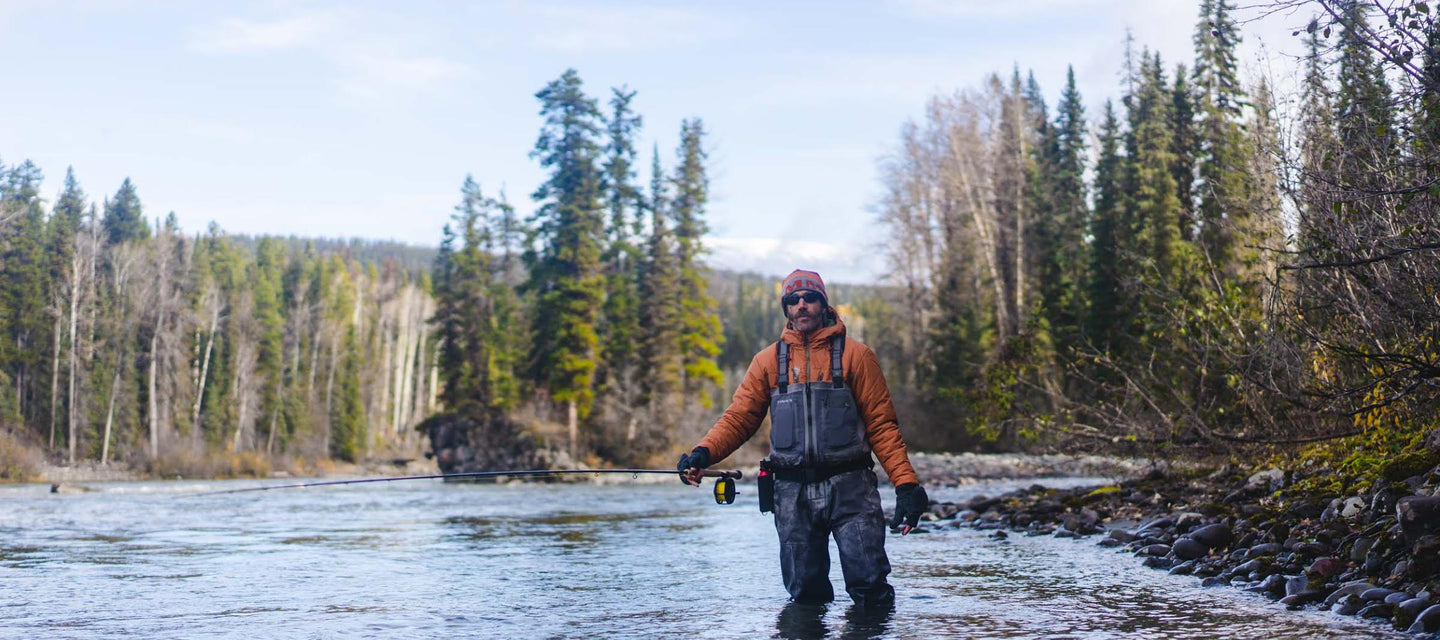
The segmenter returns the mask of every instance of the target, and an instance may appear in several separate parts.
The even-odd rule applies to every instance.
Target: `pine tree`
[[[1199,136],[1198,173],[1200,244],[1211,262],[1230,278],[1240,277],[1236,252],[1248,241],[1237,230],[1248,226],[1250,213],[1244,206],[1249,198],[1245,190],[1245,171],[1248,155],[1241,119],[1246,97],[1239,82],[1236,50],[1242,38],[1232,15],[1234,8],[1231,0],[1203,0],[1195,37],[1197,56],[1195,70],[1195,89],[1198,95]]]
[[[635,149],[633,140],[642,123],[641,117],[633,113],[630,104],[636,92],[623,89],[612,89],[604,171],[604,201],[608,214],[604,268],[606,283],[606,295],[600,328],[601,353],[598,383],[622,395],[633,391],[625,379],[635,375],[639,317],[637,270],[639,251],[631,239],[641,216],[642,195],[634,182]]]
[[[593,401],[598,339],[595,328],[604,296],[604,278],[601,272],[604,219],[601,199],[600,144],[601,116],[594,99],[584,94],[578,74],[572,68],[537,93],[545,123],[532,154],[551,175],[531,197],[540,204],[535,213],[536,231],[541,247],[531,256],[530,290],[536,294],[531,373],[534,380],[549,391],[550,398],[567,406],[570,454],[578,456],[578,420],[588,415]]]
[[[642,388],[642,400],[650,409],[655,421],[667,429],[674,426],[678,417],[679,395],[683,380],[680,334],[676,316],[682,301],[680,260],[673,233],[667,226],[669,204],[658,149],[653,150],[650,189],[646,208],[651,215],[650,234],[646,244],[646,256],[640,274],[639,320],[640,334],[639,354]]]
[[[365,445],[368,435],[366,428],[361,376],[361,355],[360,341],[356,327],[352,324],[347,328],[342,346],[343,358],[339,368],[335,401],[332,405],[330,420],[331,424],[330,454],[339,459],[352,462],[359,460],[365,451]]]
[[[1087,321],[1087,334],[1094,345],[1102,351],[1107,351],[1117,342],[1119,329],[1126,312],[1121,290],[1120,251],[1119,240],[1125,220],[1125,191],[1123,183],[1125,160],[1121,153],[1122,134],[1119,121],[1111,102],[1107,100],[1105,106],[1099,133],[1099,148],[1094,182],[1095,198],[1095,211],[1090,224],[1091,247],[1088,288],[1089,309]]]
[[[1173,147],[1174,160],[1171,171],[1177,186],[1177,197],[1180,203],[1182,213],[1180,229],[1181,238],[1188,242],[1194,240],[1197,224],[1195,205],[1196,161],[1201,148],[1196,128],[1196,97],[1187,81],[1187,72],[1184,65],[1177,65],[1171,107],[1171,128],[1174,142]]]
[[[148,238],[150,232],[137,191],[128,176],[117,191],[113,198],[106,200],[102,225],[109,245]]]
[[[1065,352],[1079,345],[1085,312],[1085,281],[1088,270],[1088,250],[1085,237],[1089,220],[1085,166],[1088,133],[1080,94],[1076,86],[1073,68],[1067,71],[1067,83],[1058,103],[1047,173],[1037,179],[1047,185],[1050,194],[1048,211],[1045,219],[1047,259],[1041,270],[1040,280],[1047,318],[1059,350]]]
[[[671,181],[676,190],[669,211],[673,222],[679,262],[681,304],[678,320],[680,327],[680,350],[685,375],[683,390],[683,399],[698,398],[702,406],[708,409],[712,404],[710,393],[703,393],[711,385],[720,385],[724,378],[715,361],[723,345],[723,334],[716,310],[716,303],[707,293],[707,270],[701,258],[703,250],[702,239],[708,228],[704,218],[709,186],[705,165],[706,153],[703,147],[705,129],[699,118],[682,122],[675,174]]]

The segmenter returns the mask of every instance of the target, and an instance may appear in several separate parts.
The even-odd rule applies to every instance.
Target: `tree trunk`
[[[569,452],[573,464],[578,461],[577,452],[578,430],[578,412],[576,400],[570,399],[567,406],[568,420]]]
[[[56,312],[53,331],[52,374],[52,380],[50,392],[50,407],[49,448],[53,451],[57,424],[58,406],[59,361],[61,346],[62,326],[62,316]]]
[[[101,464],[108,465],[108,461],[115,403],[119,390],[121,368],[118,362],[113,377],[111,391],[109,399],[103,438]],[[72,441],[71,448],[70,463],[74,465],[74,444]]]
[[[200,418],[205,390],[208,378],[208,370],[218,324],[219,310],[218,301],[213,310],[209,333],[203,358],[197,387],[195,403],[192,414],[192,426],[198,429],[200,425]]]
[[[161,324],[158,320],[150,344],[150,352],[148,365],[147,380],[148,395],[147,400],[147,408],[149,432],[149,445],[150,457],[152,461],[158,458],[158,444],[159,436],[157,386],[157,349],[159,342],[159,333],[161,329]]]

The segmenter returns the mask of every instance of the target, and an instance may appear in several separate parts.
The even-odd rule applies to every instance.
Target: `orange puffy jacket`
[[[857,402],[860,418],[865,424],[869,445],[894,486],[919,482],[909,459],[906,446],[900,434],[895,411],[886,381],[873,351],[858,341],[847,337],[842,362],[842,372]],[[708,448],[714,463],[724,459],[755,434],[769,409],[771,391],[778,383],[776,348],[772,343],[754,357],[728,408],[698,445]],[[815,381],[830,381],[830,340],[833,335],[845,336],[845,326],[837,317],[834,324],[812,332],[807,343],[799,332],[786,328],[781,337],[790,347],[791,384],[800,384]]]

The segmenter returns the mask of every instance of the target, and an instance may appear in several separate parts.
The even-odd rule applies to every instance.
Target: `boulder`
[[[1395,590],[1382,587],[1377,587],[1365,591],[1360,594],[1360,598],[1368,603],[1384,601],[1388,596],[1398,592]]]
[[[1440,496],[1402,496],[1399,503],[1395,503],[1395,520],[1400,523],[1400,530],[1404,533],[1406,541],[1415,542],[1428,533],[1440,533]]]
[[[1333,603],[1330,607],[1331,611],[1340,615],[1355,615],[1366,603],[1357,596],[1352,594],[1347,594]]]
[[[1274,574],[1267,577],[1258,585],[1252,589],[1253,591],[1279,597],[1286,594],[1286,585],[1287,581],[1285,577],[1279,574]]]
[[[1397,615],[1402,614],[1407,618],[1412,620],[1417,616],[1431,604],[1429,598],[1414,597],[1403,601],[1396,605]]]
[[[1348,595],[1353,595],[1358,598],[1361,593],[1376,588],[1375,585],[1365,581],[1351,581],[1343,584],[1333,592],[1326,600],[1326,606],[1333,605],[1341,599]]]
[[[1410,633],[1432,633],[1436,631],[1440,631],[1440,604],[1435,605],[1431,605],[1423,610],[1406,631]]]
[[[1357,496],[1352,496],[1344,500],[1339,507],[1339,515],[1345,518],[1352,519],[1364,513],[1367,507],[1367,503],[1364,499]]]
[[[1192,531],[1189,536],[1193,540],[1204,545],[1209,549],[1224,548],[1234,540],[1233,530],[1225,524],[1216,523],[1202,526]]]
[[[1309,581],[1304,575],[1299,576],[1294,576],[1286,578],[1284,584],[1285,595],[1289,596],[1310,591],[1309,585]]]
[[[1172,550],[1176,557],[1186,560],[1193,560],[1206,556],[1209,550],[1207,546],[1189,537],[1183,537],[1175,541]]]
[[[1440,572],[1440,536],[1432,535],[1423,535],[1415,542],[1411,549],[1411,562],[1409,568],[1409,577],[1418,580],[1425,580],[1433,577]]]
[[[1327,579],[1339,574],[1345,567],[1345,563],[1337,558],[1331,557],[1323,557],[1317,559],[1310,565],[1306,571],[1307,574],[1323,579]]]
[[[1272,468],[1251,475],[1247,480],[1246,489],[1257,489],[1270,492],[1283,488],[1285,481],[1285,475],[1282,469]]]

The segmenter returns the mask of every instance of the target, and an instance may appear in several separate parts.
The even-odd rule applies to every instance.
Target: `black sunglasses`
[[[793,306],[797,304],[802,300],[806,303],[814,303],[822,301],[823,297],[818,293],[810,291],[788,294],[781,299],[784,306]]]

